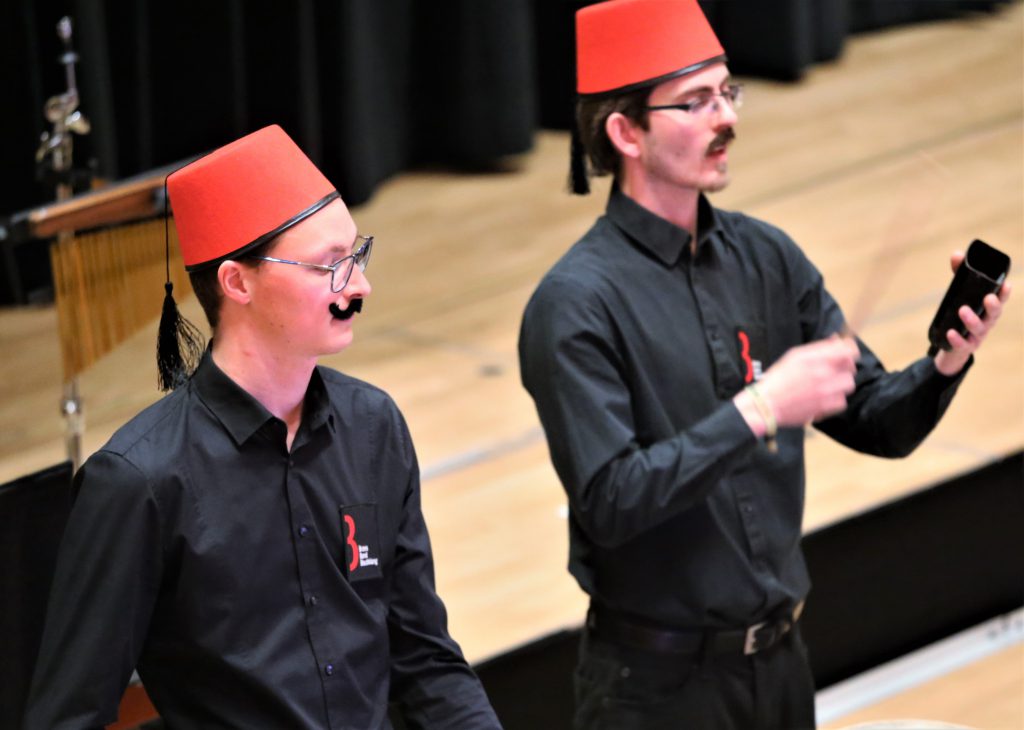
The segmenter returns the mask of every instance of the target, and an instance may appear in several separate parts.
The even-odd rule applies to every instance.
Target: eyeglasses
[[[729,102],[730,106],[735,110],[741,108],[743,101],[743,86],[739,84],[729,84],[718,92],[702,92],[690,101],[674,104],[649,106],[645,107],[647,111],[668,110],[678,110],[697,115],[706,115],[712,112],[718,112],[721,108],[719,97]]]
[[[352,254],[341,259],[329,265],[324,265],[293,261],[267,256],[249,256],[249,258],[272,262],[301,266],[331,273],[331,291],[336,293],[342,291],[349,282],[354,267],[358,266],[360,271],[365,271],[371,254],[374,237],[360,235],[355,238],[363,241],[362,245]]]

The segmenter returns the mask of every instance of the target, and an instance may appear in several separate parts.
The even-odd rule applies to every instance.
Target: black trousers
[[[686,656],[660,654],[619,646],[603,640],[584,630],[575,677],[575,730],[719,730],[798,730],[815,727],[814,685],[805,647],[797,627],[772,648],[751,656],[742,655]]]

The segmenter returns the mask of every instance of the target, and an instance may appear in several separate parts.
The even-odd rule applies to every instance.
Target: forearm
[[[388,624],[391,665],[391,701],[398,704],[408,727],[429,729],[464,728],[471,730],[494,730],[500,726],[480,683],[447,630],[447,615],[443,604],[436,591],[430,542],[421,509],[418,474],[414,469],[409,478],[390,582],[392,592],[389,604]]]
[[[398,704],[407,727],[419,730],[445,730],[450,727],[462,730],[500,730],[501,726],[477,677],[466,664],[458,663],[418,672],[414,682],[393,687],[394,701]]]
[[[643,448],[627,447],[584,482],[577,484],[565,479],[574,518],[594,542],[605,547],[614,547],[635,537],[704,500],[722,479],[733,470],[756,445],[756,436],[735,404],[726,402],[702,421],[672,437]]]
[[[846,412],[818,424],[821,430],[842,443],[861,452],[889,458],[898,458],[910,454],[935,427],[946,410],[960,383],[970,367],[970,361],[955,377],[950,378],[937,371],[932,358],[922,358],[901,371],[877,374],[857,389]]]

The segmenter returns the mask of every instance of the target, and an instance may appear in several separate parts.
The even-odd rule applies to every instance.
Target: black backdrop
[[[2,25],[4,88],[11,88],[1,135],[5,159],[16,163],[3,174],[0,212],[10,212],[35,203],[21,188],[32,178],[35,141],[45,127],[40,110],[46,97],[64,90],[63,72],[56,62],[60,49],[54,30],[58,17],[67,12],[74,18],[83,112],[93,121],[92,135],[76,140],[76,162],[95,157],[99,174],[110,179],[122,178],[208,150],[269,123],[280,123],[325,171],[350,203],[366,200],[377,182],[405,166],[429,162],[476,166],[528,149],[535,120],[529,0],[448,0],[436,3],[413,0],[296,0],[286,3],[246,3],[241,0],[182,0],[178,2],[91,0],[14,0],[15,22]]]
[[[573,13],[593,0],[293,0],[287,3],[247,3],[242,0],[3,0],[0,12],[0,86],[5,107],[0,119],[0,240],[5,216],[52,200],[52,187],[35,181],[34,152],[43,129],[42,103],[65,88],[55,23],[65,13],[74,19],[82,111],[92,121],[93,133],[76,141],[75,164],[112,181],[191,157],[265,125],[279,122],[319,165],[351,205],[367,200],[378,183],[400,170],[423,165],[441,165],[457,169],[481,169],[529,148],[535,127],[566,127],[571,115],[573,83]],[[701,0],[729,55],[733,72],[796,80],[809,64],[838,57],[847,33],[898,23],[990,10],[1001,0]],[[12,300],[0,283],[0,304]],[[48,271],[34,279],[48,282]]]
[[[281,124],[323,168],[351,204],[367,200],[376,184],[398,170],[425,163],[477,168],[528,148],[536,126],[565,127],[571,106],[573,12],[590,2],[578,0],[302,0],[283,3],[246,3],[242,0],[158,2],[151,0],[5,0],[0,31],[0,88],[4,89],[5,113],[0,120],[0,215],[48,201],[51,191],[33,183],[35,142],[46,127],[41,110],[45,99],[65,89],[54,25],[63,13],[74,18],[83,111],[93,122],[93,134],[77,141],[77,162],[96,161],[96,172],[109,179],[119,179],[197,154],[274,121]],[[991,9],[999,0],[703,0],[702,4],[728,52],[734,72],[795,80],[809,64],[838,56],[847,33],[891,24]]]

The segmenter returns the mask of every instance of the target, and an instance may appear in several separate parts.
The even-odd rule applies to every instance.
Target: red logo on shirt
[[[351,581],[380,576],[379,545],[375,504],[360,504],[341,507],[342,531],[345,545],[343,559],[343,564]]]
[[[750,353],[750,343],[748,335],[741,329],[737,329],[737,336],[740,346],[740,355],[746,368],[744,378],[744,382],[748,384],[753,382],[755,377],[754,366]]]
[[[750,384],[761,379],[763,372],[763,365],[761,360],[754,356],[753,352],[763,352],[764,344],[763,335],[759,335],[758,327],[753,329],[754,335],[753,339],[744,328],[736,327],[736,335],[744,384]]]
[[[349,572],[355,571],[359,565],[359,547],[355,540],[356,530],[355,522],[352,516],[344,514],[343,519],[346,527],[345,532],[345,538],[347,547],[351,550],[351,559],[349,563]]]

